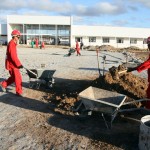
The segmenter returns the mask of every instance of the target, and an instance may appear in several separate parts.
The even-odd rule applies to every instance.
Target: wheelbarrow
[[[69,53],[63,56],[68,57],[70,56],[76,52],[76,50],[72,48],[70,48],[68,52]]]
[[[34,88],[39,89],[41,85],[44,85],[49,88],[52,88],[54,83],[55,83],[53,76],[56,70],[52,70],[36,69],[29,69],[25,68],[27,72],[27,74],[29,77],[29,88],[31,88],[36,87]]]
[[[140,108],[138,108],[122,109],[121,107],[125,105],[134,104],[132,103],[138,102],[145,101],[149,99],[142,99],[125,103],[126,97],[125,95],[110,91],[105,90],[90,86],[91,87],[89,87],[80,93],[79,94],[80,103],[76,106],[73,109],[74,112],[80,112],[81,116],[82,114],[87,115],[91,115],[93,111],[100,112],[101,115],[104,121],[107,128],[109,128],[108,121],[109,123],[111,128],[113,121],[119,112],[132,111],[133,111]],[[107,121],[106,120],[107,117]]]

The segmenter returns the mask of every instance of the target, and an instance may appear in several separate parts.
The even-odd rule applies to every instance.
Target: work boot
[[[0,89],[2,92],[6,92],[6,88],[3,87],[1,81],[0,84]]]

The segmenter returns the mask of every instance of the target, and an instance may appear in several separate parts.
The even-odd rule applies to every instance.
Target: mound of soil
[[[70,108],[72,107],[79,101],[78,94],[83,90],[90,86],[91,86],[104,89],[106,90],[113,91],[126,95],[127,97],[126,101],[130,101],[134,99],[134,100],[144,98],[146,97],[146,91],[148,83],[146,79],[141,78],[131,73],[126,73],[118,74],[119,71],[121,71],[125,70],[125,67],[122,65],[119,66],[110,68],[109,71],[105,75],[98,78],[90,83],[85,84],[82,88],[79,88],[79,90],[72,92],[69,91],[70,88],[64,87],[62,89],[59,85],[59,90],[57,89],[56,88],[53,92],[49,93],[46,99],[50,104],[50,107],[54,106],[54,111],[62,114],[73,115],[73,112],[69,111],[71,110]],[[142,104],[138,103],[140,104],[135,106],[139,106]],[[64,88],[65,90],[65,91],[63,90]]]
[[[136,99],[145,98],[146,96],[146,91],[148,83],[146,79],[141,78],[131,73],[126,73],[118,74],[119,71],[121,71],[125,70],[125,67],[122,65],[121,65],[117,67],[113,67],[109,69],[109,72],[92,82],[94,83],[91,85],[100,88],[107,89],[105,90],[115,91],[119,93],[123,94],[129,97],[130,98]]]
[[[116,51],[118,49],[110,45],[102,45],[98,47],[100,48],[99,49],[102,51],[106,50],[107,51]]]

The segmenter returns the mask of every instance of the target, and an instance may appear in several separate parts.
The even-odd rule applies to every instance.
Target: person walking
[[[42,48],[45,49],[45,44],[43,40],[41,43],[41,50]]]
[[[38,39],[36,37],[35,42],[36,48],[38,48]]]
[[[16,30],[13,30],[11,34],[12,36],[12,38],[7,47],[6,56],[5,64],[5,68],[9,71],[10,76],[7,80],[0,82],[0,86],[2,91],[5,92],[7,87],[8,86],[12,84],[13,83],[15,83],[16,89],[16,95],[18,96],[22,96],[22,77],[19,70],[20,68],[24,68],[23,67],[19,59],[18,60],[17,51],[16,47],[19,41],[19,39],[21,35],[20,31]]]
[[[34,40],[32,40],[31,43],[31,47],[34,48]]]
[[[80,43],[80,49],[83,50],[83,47],[84,45],[82,40]]]
[[[148,80],[149,84],[146,92],[148,100],[149,98],[150,100],[150,55],[149,53],[149,58],[144,62],[138,66],[133,68],[127,68],[127,72],[131,72],[136,70],[136,71],[140,72],[147,69],[148,76]],[[150,101],[146,101],[144,104],[147,109],[150,109]],[[147,44],[149,52],[150,50],[150,37],[147,38]]]
[[[76,42],[76,46],[77,56],[80,55],[81,55],[80,50],[79,44],[77,40]]]

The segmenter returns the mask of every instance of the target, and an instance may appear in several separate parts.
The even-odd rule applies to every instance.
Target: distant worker
[[[45,44],[43,40],[41,43],[41,49],[44,48],[45,50]]]
[[[35,44],[36,44],[36,48],[38,48],[38,39],[36,37]]]
[[[76,48],[77,56],[82,54],[80,54],[80,49],[78,41],[76,41]]]
[[[80,43],[80,49],[83,50],[83,47],[84,45],[82,40]]]
[[[17,51],[16,47],[19,41],[19,39],[21,35],[20,31],[16,30],[13,30],[11,34],[12,36],[12,38],[7,47],[6,56],[5,66],[6,68],[9,72],[10,76],[7,80],[0,82],[0,86],[2,91],[5,92],[7,87],[8,86],[12,84],[13,83],[15,83],[16,89],[16,95],[18,96],[22,96],[22,77],[19,70],[20,68],[24,68],[23,67],[19,59],[18,60]]]
[[[33,49],[34,45],[34,40],[32,40],[31,42],[31,46]]]
[[[146,92],[148,100],[149,98],[150,100],[150,55],[149,53],[149,58],[144,62],[138,66],[133,68],[129,68],[128,67],[127,72],[131,72],[137,70],[139,72],[140,72],[144,70],[148,69],[148,80],[149,84]],[[146,103],[144,103],[145,107],[148,109],[150,109],[150,101],[146,101]],[[148,49],[150,52],[150,37],[148,37],[147,40]]]

